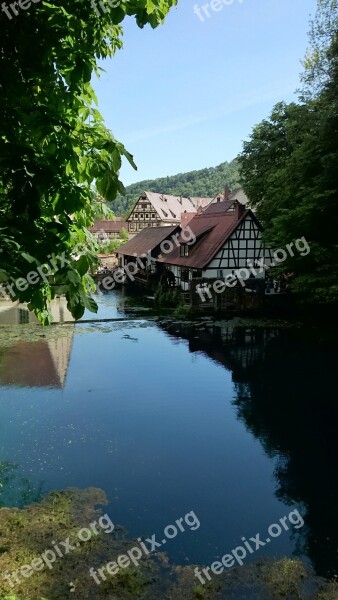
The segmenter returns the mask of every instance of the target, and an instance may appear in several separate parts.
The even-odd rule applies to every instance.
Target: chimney
[[[237,200],[236,199],[233,205],[235,210],[236,218],[236,220],[239,220],[242,216],[244,213],[246,209],[246,207]]]
[[[229,187],[227,186],[225,186],[224,191],[224,199],[225,201],[228,200],[231,194],[231,191]]]

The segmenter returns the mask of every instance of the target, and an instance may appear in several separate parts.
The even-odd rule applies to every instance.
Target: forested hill
[[[150,180],[146,180],[130,185],[126,189],[126,195],[117,197],[115,201],[109,204],[116,215],[123,215],[129,212],[144,190],[173,195],[190,196],[213,197],[218,193],[223,190],[226,185],[231,189],[239,188],[239,173],[237,160],[235,159],[229,163],[225,162],[216,167],[206,168],[201,170]]]

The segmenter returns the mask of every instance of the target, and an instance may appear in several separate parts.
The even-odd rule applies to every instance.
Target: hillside
[[[116,200],[109,204],[116,215],[123,215],[128,213],[144,190],[175,195],[190,196],[212,197],[224,189],[227,184],[232,190],[239,186],[239,175],[238,164],[236,159],[229,163],[225,162],[216,167],[213,167],[152,180],[146,180],[127,186],[125,196],[118,196]]]

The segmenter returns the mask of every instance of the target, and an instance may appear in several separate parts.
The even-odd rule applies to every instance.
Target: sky
[[[99,109],[114,135],[133,155],[138,168],[137,173],[125,162],[121,171],[121,178],[124,184],[215,166],[235,158],[242,149],[243,140],[248,139],[253,127],[269,115],[275,102],[296,100],[302,59],[308,44],[309,21],[316,11],[316,0],[223,0],[222,8],[217,12],[207,7],[208,18],[201,7],[207,4],[206,0],[179,0],[178,5],[171,10],[164,24],[155,30],[148,26],[140,30],[130,17],[124,23],[124,48],[113,57],[102,64],[106,72],[93,82],[98,98]]]

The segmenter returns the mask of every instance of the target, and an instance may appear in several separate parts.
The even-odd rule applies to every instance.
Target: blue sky
[[[201,8],[205,1],[179,0],[178,6],[170,12],[164,25],[155,30],[147,27],[141,31],[130,18],[124,23],[124,49],[103,64],[106,71],[94,85],[106,124],[133,155],[138,166],[137,173],[125,163],[120,174],[125,185],[140,180],[159,177],[217,165],[236,156],[255,125],[269,114],[274,104],[281,100],[290,101],[296,98],[295,91],[299,85],[300,61],[303,57],[308,43],[309,17],[316,11],[316,0],[234,0],[217,12],[209,11],[210,16],[202,22],[194,12],[195,3]]]

